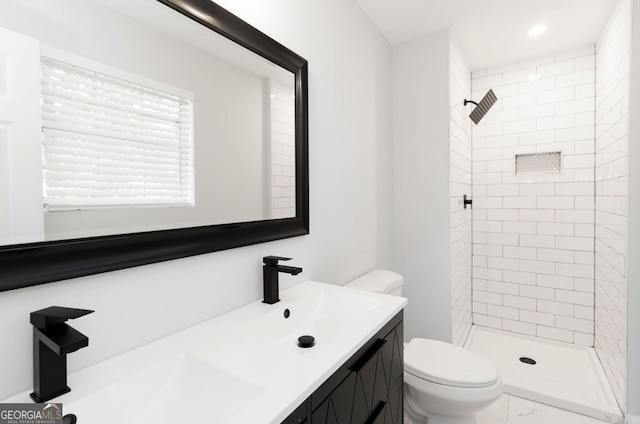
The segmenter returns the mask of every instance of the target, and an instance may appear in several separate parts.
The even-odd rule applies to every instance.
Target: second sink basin
[[[64,406],[65,413],[72,413],[78,416],[79,423],[103,424],[122,423],[150,424],[190,422],[224,422],[240,411],[243,406],[257,398],[265,390],[230,374],[216,366],[189,354],[185,354],[156,365],[122,380],[76,402]]]

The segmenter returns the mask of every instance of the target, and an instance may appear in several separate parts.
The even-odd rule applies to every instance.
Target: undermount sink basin
[[[72,413],[78,416],[78,421],[94,424],[132,423],[141,424],[175,423],[186,422],[223,422],[242,410],[243,406],[257,398],[264,390],[192,355],[186,354],[159,364],[105,388],[76,402],[64,406],[65,413]]]
[[[252,338],[274,344],[285,343],[296,347],[298,337],[304,335],[311,335],[315,337],[317,346],[321,346],[331,341],[348,326],[353,324],[375,310],[381,303],[380,298],[371,298],[348,289],[333,290],[331,286],[325,290],[320,290],[312,296],[295,297],[295,286],[291,292],[284,294],[281,302],[275,305],[277,310],[269,312],[250,325]],[[289,312],[285,319],[285,310]]]

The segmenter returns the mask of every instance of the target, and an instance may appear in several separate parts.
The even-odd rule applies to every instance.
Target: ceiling
[[[450,28],[472,70],[511,63],[569,49],[594,44],[613,10],[617,0],[355,0],[389,41],[393,45],[425,36]],[[547,25],[548,31],[536,39],[527,35],[530,27],[541,23]]]

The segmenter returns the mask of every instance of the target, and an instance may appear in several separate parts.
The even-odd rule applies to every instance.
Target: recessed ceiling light
[[[538,37],[545,33],[547,31],[547,27],[543,24],[533,26],[529,31],[528,34],[531,37]]]

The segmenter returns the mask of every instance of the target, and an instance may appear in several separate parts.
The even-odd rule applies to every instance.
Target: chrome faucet
[[[278,261],[288,261],[290,258],[275,256],[267,256],[263,258],[263,286],[264,296],[263,303],[272,304],[279,302],[279,273],[281,272],[296,275],[302,272],[302,268],[280,265],[279,266]]]
[[[29,395],[36,402],[45,402],[71,390],[67,385],[67,368],[66,355],[79,349],[88,346],[88,337],[82,334],[65,323],[68,319],[75,319],[95,311],[53,306],[30,313],[30,321],[33,326],[33,366],[34,392]]]

